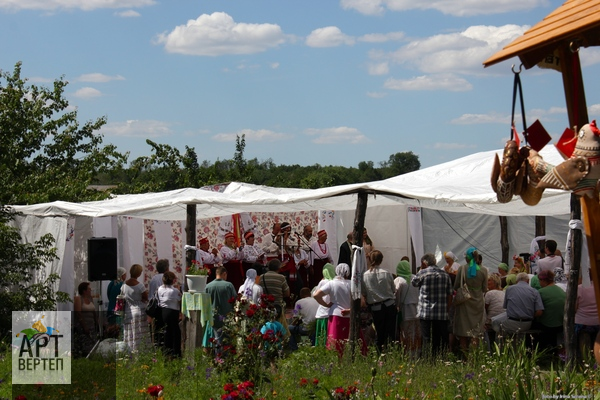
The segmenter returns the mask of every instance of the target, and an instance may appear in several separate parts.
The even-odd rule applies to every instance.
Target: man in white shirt
[[[303,287],[300,291],[300,298],[296,303],[294,309],[294,320],[301,320],[301,323],[289,325],[289,329],[291,334],[290,341],[290,350],[297,350],[297,342],[298,338],[295,336],[308,335],[311,341],[313,347],[315,344],[315,335],[314,328],[311,332],[310,326],[315,320],[317,311],[319,307],[318,303],[311,295],[310,289],[307,287]]]
[[[281,227],[280,223],[273,223],[272,233],[265,235],[262,239],[262,249],[265,254],[266,260],[267,262],[271,260],[279,257],[279,250],[281,241],[281,237],[280,233]]]
[[[555,254],[557,247],[556,241],[552,240],[546,240],[545,245],[545,258],[537,259],[537,271],[538,275],[541,271],[547,270],[546,271],[556,272],[554,271],[556,268],[563,269],[563,262],[562,257]]]
[[[311,265],[311,259],[310,255],[312,250],[311,247],[313,243],[317,241],[317,238],[313,234],[313,229],[311,225],[305,225],[303,229],[303,233],[300,239],[300,248],[302,253],[304,253],[301,258],[296,262],[298,266],[298,273],[304,285],[309,286],[310,284],[309,280],[310,278],[309,272]],[[299,263],[301,259],[302,261]]]
[[[216,264],[222,263],[220,258],[218,250],[214,247],[210,252],[210,244],[208,238],[200,238],[200,247],[197,252],[197,261],[201,262],[203,266],[210,269],[210,273],[207,282],[210,282],[215,279],[215,272]]]

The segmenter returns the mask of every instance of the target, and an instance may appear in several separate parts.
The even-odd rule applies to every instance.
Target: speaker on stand
[[[97,304],[99,337],[92,349],[86,358],[89,358],[98,346],[103,338],[103,319],[102,280],[117,280],[117,239],[106,237],[93,237],[88,239],[88,252],[87,256],[88,266],[88,280],[91,282],[98,281],[98,289],[99,299]]]

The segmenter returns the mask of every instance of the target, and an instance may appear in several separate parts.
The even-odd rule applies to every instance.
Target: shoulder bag
[[[467,272],[465,267],[461,272],[461,285],[456,291],[454,299],[454,305],[459,305],[464,303],[472,297],[467,285],[466,280],[466,274]]]
[[[146,313],[149,317],[153,318],[157,318],[161,312],[161,307],[159,306],[158,289],[157,289],[153,298],[149,300],[148,304],[146,308]]]

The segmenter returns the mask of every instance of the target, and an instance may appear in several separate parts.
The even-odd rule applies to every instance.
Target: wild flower
[[[265,294],[261,296],[259,304],[255,304],[244,298],[241,294],[232,299],[233,311],[223,318],[222,338],[222,346],[216,353],[213,364],[217,371],[229,373],[238,379],[247,381],[260,382],[265,375],[266,368],[273,359],[279,355],[285,341],[281,333],[271,329],[266,329],[261,334],[261,329],[268,321],[273,321],[276,314],[275,299],[272,295]]]

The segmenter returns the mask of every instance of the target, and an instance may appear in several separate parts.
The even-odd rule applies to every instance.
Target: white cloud
[[[520,36],[530,27],[526,26],[506,25],[500,27],[490,26],[472,26],[460,32],[436,35],[427,38],[415,40],[393,52],[385,54],[380,51],[374,51],[369,54],[370,58],[374,60],[389,59],[398,64],[406,64],[426,73],[458,73],[485,74],[481,61],[486,59],[501,49],[504,45]]]
[[[338,27],[332,26],[327,26],[329,27],[320,28],[313,30],[306,39],[306,45],[310,47],[316,47],[320,48],[329,47],[335,47],[343,45],[352,45],[355,43],[355,39],[343,33]]]
[[[512,115],[506,114],[502,114],[494,112],[491,112],[486,114],[464,114],[450,121],[452,124],[463,125],[488,124],[504,124],[509,127]],[[548,109],[532,109],[526,112],[526,118],[529,125],[538,118],[541,122],[557,120],[554,116],[558,115],[562,117],[566,116],[567,110],[563,107],[552,107]],[[515,113],[515,120],[520,128],[522,126],[521,117],[521,113]],[[598,110],[600,110],[600,105],[598,105]]]
[[[434,90],[442,90],[458,92],[471,90],[472,86],[468,81],[464,79],[451,74],[440,74],[436,75],[431,75],[421,76],[410,79],[397,79],[389,78],[384,84],[384,88],[395,90],[411,91]]]
[[[211,139],[222,142],[234,142],[237,136],[242,137],[240,136],[245,135],[245,141],[262,142],[272,142],[289,139],[291,135],[282,133],[278,133],[270,130],[262,129],[258,130],[244,129],[234,133],[221,133],[214,136]]]
[[[279,62],[274,62],[270,64],[270,66],[272,69],[276,69],[279,68],[280,64]]]
[[[392,11],[405,11],[417,9],[422,10],[436,10],[444,14],[463,17],[482,15],[490,15],[504,13],[530,10],[538,7],[550,5],[548,0],[529,0],[525,1],[519,0],[430,0],[426,1],[404,0],[340,0],[341,7],[345,9],[353,9],[365,15],[380,15],[384,13],[386,9]]]
[[[343,9],[353,9],[363,14],[368,15],[380,15],[384,13],[385,9],[383,5],[384,1],[382,0],[340,0],[340,4]]]
[[[336,144],[343,143],[358,144],[371,142],[370,140],[357,129],[348,127],[336,127],[321,129],[311,128],[306,130],[305,133],[311,136],[317,136],[312,141],[313,143],[324,144]]]
[[[495,113],[491,113],[489,114],[464,114],[457,118],[450,121],[452,124],[463,125],[486,124],[510,124],[510,115],[502,115]]]
[[[600,115],[600,104],[593,104],[595,105],[588,106],[588,113],[591,115]]]
[[[173,132],[170,127],[170,124],[166,122],[154,120],[128,120],[124,122],[109,123],[101,128],[101,133],[105,134],[108,136],[135,137],[153,138],[171,135]]]
[[[580,48],[580,53],[579,51],[581,63],[581,67],[588,67],[600,63],[600,49],[593,47],[589,47],[587,48]]]
[[[19,10],[58,10],[63,9],[67,10],[76,9],[87,11],[99,9],[122,8],[137,8],[156,4],[155,0],[0,0],[0,9]]]
[[[477,146],[473,144],[455,143],[451,143],[435,142],[432,147],[435,149],[456,150],[461,149],[476,148]]]
[[[131,18],[140,17],[141,15],[140,13],[134,10],[128,10],[124,11],[116,12],[115,15],[119,17],[126,18]]]
[[[94,88],[90,87],[83,87],[75,92],[74,95],[75,97],[85,99],[89,98],[93,98],[102,96],[102,92]]]
[[[218,56],[228,54],[252,54],[262,52],[278,46],[286,41],[286,37],[278,24],[260,24],[236,23],[231,16],[223,12],[216,12],[210,15],[204,14],[193,20],[189,20],[186,25],[180,25],[174,28],[171,32],[158,35],[155,43],[164,45],[166,51],[173,53],[207,56]]]
[[[391,33],[381,34],[375,33],[362,35],[357,39],[358,41],[372,43],[382,43],[390,41],[398,41],[404,39],[405,36],[403,32],[389,32]]]
[[[382,98],[388,95],[384,92],[367,92],[367,96],[373,98]]]
[[[381,63],[375,63],[377,64],[370,63],[368,66],[368,71],[369,75],[385,75],[389,73],[389,65],[386,61]]]
[[[122,75],[111,76],[99,73],[91,73],[89,74],[83,74],[77,78],[76,77],[76,81],[83,82],[100,82],[102,83],[111,81],[116,80],[125,80],[125,79]]]

